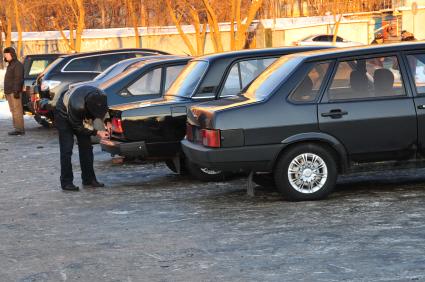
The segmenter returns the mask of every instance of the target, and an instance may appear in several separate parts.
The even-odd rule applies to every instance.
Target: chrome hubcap
[[[291,185],[295,190],[301,193],[308,194],[314,193],[318,191],[325,185],[327,178],[328,174],[328,170],[326,164],[322,158],[315,154],[311,153],[304,153],[294,158],[291,162],[288,168],[288,178]]]

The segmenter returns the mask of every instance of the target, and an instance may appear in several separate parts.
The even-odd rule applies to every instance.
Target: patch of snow
[[[6,119],[11,117],[11,113],[10,113],[8,104],[6,100],[0,100],[0,119]]]

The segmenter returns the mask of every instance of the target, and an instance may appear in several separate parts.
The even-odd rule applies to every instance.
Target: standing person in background
[[[24,69],[23,65],[17,58],[16,52],[13,47],[9,47],[4,49],[4,61],[8,63],[6,73],[4,79],[4,92],[9,105],[10,110],[12,115],[14,130],[8,133],[9,135],[16,136],[25,135],[23,113],[22,98],[21,98],[23,89],[24,81]]]

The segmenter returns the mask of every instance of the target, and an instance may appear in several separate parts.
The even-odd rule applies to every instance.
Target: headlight
[[[46,91],[51,90],[58,86],[61,82],[59,81],[47,80],[43,80],[41,84],[41,91]]]

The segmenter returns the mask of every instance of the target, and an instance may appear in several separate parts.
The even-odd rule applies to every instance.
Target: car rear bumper
[[[282,144],[266,145],[225,148],[208,148],[201,145],[193,143],[185,139],[182,142],[182,149],[186,156],[193,162],[203,167],[226,171],[234,171],[242,169],[247,171],[270,172],[272,171],[275,160],[284,145]]]
[[[112,155],[128,156],[141,157],[146,157],[148,154],[145,142],[121,142],[110,140],[101,140],[100,143],[102,151],[108,152]]]
[[[114,140],[101,140],[100,143],[102,151],[108,152],[112,155],[117,155],[127,157],[136,157],[146,159],[168,159],[172,158],[180,152],[180,143],[176,141],[174,142],[166,142],[146,143],[145,141],[129,142],[122,142]]]

